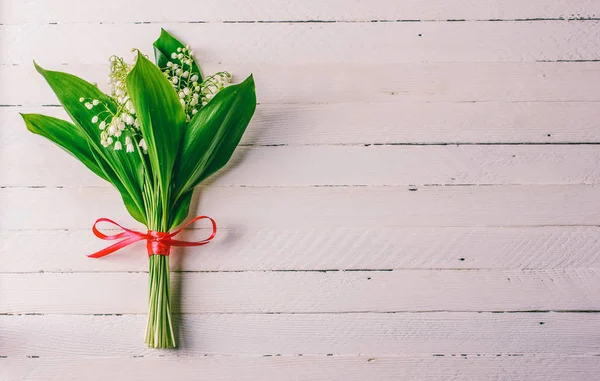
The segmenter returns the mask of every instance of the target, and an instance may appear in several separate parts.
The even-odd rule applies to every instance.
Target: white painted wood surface
[[[129,359],[119,358],[90,358],[78,359],[78,367],[71,367],[71,360],[51,358],[20,359],[13,361],[13,370],[0,369],[0,377],[5,375],[20,379],[75,380],[138,379],[141,374],[150,374],[156,379],[168,379],[175,374],[212,380],[228,379],[246,381],[256,380],[257,373],[266,380],[284,380],[299,381],[304,380],[327,381],[333,380],[358,381],[381,379],[416,381],[444,380],[453,381],[480,381],[498,373],[510,380],[593,380],[597,375],[597,357],[561,356],[485,355],[473,355],[451,354],[443,357],[417,356],[293,356],[240,357],[224,356],[151,358],[139,357]],[[67,374],[63,373],[66,368],[71,371]]]
[[[172,1],[167,5],[154,1],[0,0],[0,335],[0,380],[164,379],[199,380],[449,380],[572,381],[600,379],[600,44],[600,2],[587,0],[483,1],[353,0]],[[174,297],[180,349],[172,351],[149,350],[142,343],[146,309],[147,265],[142,243],[98,261],[84,255],[105,246],[88,231],[95,218],[107,216],[136,228],[115,191],[47,141],[26,131],[18,112],[66,116],[30,62],[34,59],[49,69],[68,71],[103,85],[109,54],[128,55],[133,46],[148,52],[161,26],[190,42],[207,73],[227,68],[239,79],[252,72],[257,80],[258,111],[231,164],[198,191],[192,210],[216,218],[221,231],[210,245],[196,249],[175,249],[172,257]],[[207,234],[202,224],[183,233],[188,238]]]
[[[172,248],[171,267],[179,271],[357,270],[368,269],[382,270],[403,269],[503,269],[510,270],[583,269],[600,267],[600,229],[595,226],[532,226],[526,227],[440,227],[292,228],[223,228],[211,243],[210,249],[192,250]],[[4,230],[0,232],[3,252],[20,252],[19,260],[3,263],[3,270],[9,272],[37,272],[146,271],[148,265],[139,259],[139,251],[143,249],[143,243],[122,249],[117,256],[106,257],[101,262],[91,261],[83,255],[102,249],[106,242],[90,239],[88,226],[84,229],[38,230]],[[207,234],[206,230],[188,230],[181,236],[190,239]]]
[[[546,313],[518,313],[425,312],[417,313],[275,314],[215,314],[185,315],[177,321],[182,348],[178,351],[180,356],[195,356],[199,354],[238,355],[253,357],[259,353],[275,355],[343,355],[370,356],[374,354],[385,356],[409,354],[449,355],[455,354],[478,355],[552,355],[595,354],[597,350],[597,333],[600,328],[600,320],[592,314],[550,312]],[[66,315],[16,316],[0,317],[7,339],[2,341],[9,347],[5,352],[8,357],[25,357],[35,353],[42,358],[71,358],[130,356],[160,357],[166,353],[147,348],[136,339],[139,330],[144,330],[145,316],[139,315],[107,316],[76,316]],[[29,333],[37,340],[19,341],[18,336]]]
[[[175,309],[183,313],[332,313],[428,311],[449,310],[461,311],[576,310],[592,310],[600,301],[597,291],[600,286],[600,275],[596,269],[544,270],[474,270],[466,271],[462,270],[450,270],[338,271],[181,273],[173,277],[172,284],[183,303]],[[90,314],[144,314],[147,300],[137,297],[147,289],[147,273],[112,273],[109,278],[103,273],[83,273],[41,274],[7,274],[3,276],[0,287],[7,294],[0,302],[0,308],[7,313]],[[69,290],[86,290],[80,293],[73,293]],[[120,290],[129,290],[121,295]]]
[[[558,0],[542,0],[536,3],[529,3],[516,0],[452,1],[433,0],[426,2],[415,0],[392,2],[385,0],[356,0],[352,1],[332,0],[325,2],[317,0],[296,1],[258,0],[251,6],[242,0],[227,1],[207,0],[200,2],[174,1],[171,7],[144,7],[148,4],[143,0],[129,1],[123,4],[114,2],[99,3],[88,0],[73,3],[67,0],[53,0],[53,7],[40,7],[35,0],[18,1],[14,3],[10,0],[3,0],[0,21],[4,24],[35,23],[69,23],[92,22],[126,23],[141,22],[151,23],[164,22],[200,22],[247,21],[251,22],[270,21],[311,21],[309,20],[355,22],[377,20],[409,20],[407,21],[462,19],[500,20],[552,18],[561,19],[582,19],[595,18],[600,15],[600,7],[595,1],[581,0],[566,2]],[[179,11],[183,5],[188,14]]]

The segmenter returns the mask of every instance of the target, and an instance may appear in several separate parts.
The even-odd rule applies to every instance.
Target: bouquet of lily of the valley
[[[94,173],[110,183],[119,191],[126,208],[133,218],[147,226],[148,232],[140,232],[120,227],[123,232],[107,236],[96,228],[98,222],[114,222],[102,217],[93,226],[95,236],[119,242],[89,256],[96,258],[109,254],[136,241],[146,240],[149,258],[149,311],[145,342],[152,348],[173,348],[175,344],[170,305],[169,276],[169,252],[171,246],[198,246],[208,243],[217,231],[213,220],[205,216],[197,217],[188,223],[204,218],[210,220],[213,230],[211,236],[201,241],[190,242],[173,239],[183,228],[174,231],[187,217],[194,187],[226,164],[240,140],[257,106],[252,75],[240,84],[232,85],[230,73],[220,72],[208,77],[203,76],[189,48],[162,29],[160,37],[154,42],[155,65],[138,51],[134,64],[129,64],[122,58],[114,56],[110,58],[110,95],[103,93],[97,86],[70,74],[45,70],[36,64],[36,68],[54,91],[73,123],[39,114],[26,114],[22,115],[29,130],[49,139],[78,159]]]

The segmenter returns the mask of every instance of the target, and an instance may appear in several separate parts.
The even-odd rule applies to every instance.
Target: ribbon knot
[[[169,233],[160,232],[149,230],[148,233],[149,237],[147,241],[147,248],[149,255],[170,255],[170,245],[163,243],[163,241],[166,241],[165,237],[167,237]]]
[[[216,222],[211,218],[207,216],[198,216],[185,224],[179,229],[170,233],[148,230],[148,232],[144,233],[126,228],[120,225],[114,221],[106,218],[99,218],[94,224],[92,228],[93,233],[99,238],[105,240],[120,240],[120,241],[88,256],[92,258],[101,258],[129,245],[139,241],[146,240],[147,244],[148,256],[155,255],[162,255],[169,256],[171,246],[183,246],[187,247],[196,246],[201,246],[209,243],[215,237],[217,230]],[[208,219],[212,225],[212,233],[208,238],[198,241],[188,241],[176,240],[172,238],[184,230],[189,225],[201,219]],[[124,231],[113,235],[107,235],[99,231],[96,225],[101,222],[106,222],[115,225]]]

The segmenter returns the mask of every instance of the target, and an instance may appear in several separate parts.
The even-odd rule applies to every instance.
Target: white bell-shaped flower
[[[145,141],[146,140],[142,138],[138,144],[143,150],[147,150],[147,146]]]

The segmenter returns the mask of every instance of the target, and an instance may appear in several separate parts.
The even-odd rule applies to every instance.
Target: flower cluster
[[[92,117],[91,122],[98,125],[100,131],[100,139],[101,143],[104,147],[108,147],[112,145],[115,151],[122,150],[125,143],[127,153],[134,152],[134,143],[139,135],[139,125],[133,114],[133,108],[129,100],[129,107],[126,103],[120,105],[115,113],[104,103],[96,99],[92,99],[80,98],[80,102],[84,103],[85,107],[89,109],[97,109],[98,113]],[[147,149],[144,139],[141,139],[138,144],[145,152]]]
[[[226,72],[220,72],[208,78],[202,82],[198,82],[200,79],[199,73],[194,72],[192,51],[189,46],[177,48],[177,52],[172,53],[163,72],[166,77],[171,83],[178,95],[185,112],[188,123],[203,105],[204,106],[215,96],[217,92],[231,83],[231,75]]]
[[[97,114],[93,116],[91,122],[98,125],[98,127],[101,131],[100,136],[101,143],[104,147],[108,147],[112,145],[115,151],[122,150],[124,145],[127,153],[135,152],[135,142],[142,148],[144,152],[147,150],[146,144],[143,138],[137,141],[141,137],[139,131],[139,123],[135,115],[133,104],[127,92],[126,83],[126,79],[127,75],[133,66],[128,64],[120,57],[112,56],[110,59],[110,72],[108,80],[111,90],[111,96],[117,104],[117,108],[115,112],[107,105],[96,99],[92,99],[80,98],[80,102],[84,103],[85,107],[89,109],[98,109]]]
[[[200,85],[202,97],[201,100],[202,102],[202,106],[204,106],[221,90],[231,84],[231,74],[227,72],[219,72],[207,78],[206,78],[202,84]]]
[[[145,154],[147,150],[147,145],[140,132],[139,124],[133,104],[128,94],[126,83],[127,75],[135,65],[126,63],[124,59],[113,55],[110,59],[110,72],[107,80],[110,87],[110,95],[118,107],[115,113],[105,104],[96,99],[79,98],[81,102],[89,109],[98,109],[97,114],[93,116],[91,122],[101,130],[100,137],[101,144],[105,147],[112,146],[115,151],[122,150],[124,145],[127,153],[134,152],[137,144]],[[200,74],[194,71],[194,63],[190,46],[185,46],[172,53],[167,63],[166,67],[162,68],[163,73],[172,85],[178,95],[186,116],[187,122],[222,89],[231,83],[231,75],[227,72],[219,72],[200,82]]]

